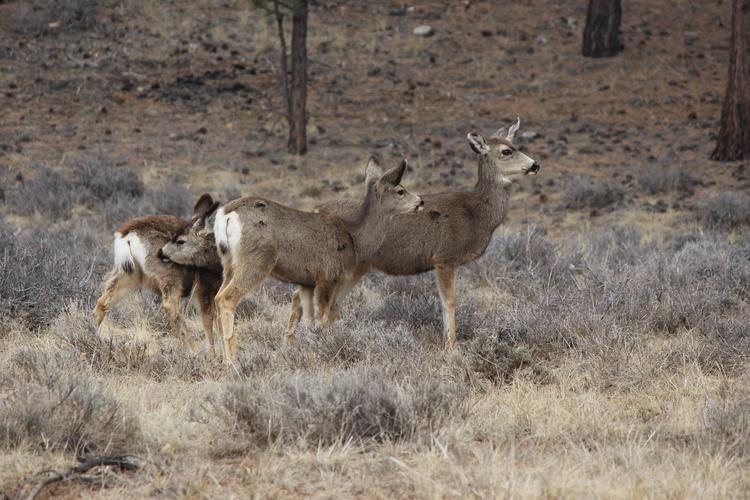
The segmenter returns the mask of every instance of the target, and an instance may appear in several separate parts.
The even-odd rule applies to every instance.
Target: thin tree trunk
[[[288,76],[287,51],[283,23],[283,15],[280,10],[279,6],[279,2],[275,0],[274,2],[274,12],[276,19],[281,51],[281,66],[283,90],[283,96],[286,107],[286,116],[289,128],[291,129],[291,111],[292,107],[289,87]]]
[[[622,48],[619,39],[619,32],[621,20],[621,7],[620,0],[590,0],[589,2],[583,38],[583,56],[596,58],[603,57],[614,57]]]
[[[729,72],[727,87],[721,119],[721,125],[716,147],[712,155],[712,159],[720,161],[730,161],[750,159],[750,87],[750,20],[750,0],[732,0],[732,25]]]
[[[306,129],[307,65],[306,40],[308,7],[308,0],[296,0],[294,4],[292,34],[292,71],[291,94],[291,109],[290,132],[288,148],[289,152],[295,154],[304,154],[307,149]]]

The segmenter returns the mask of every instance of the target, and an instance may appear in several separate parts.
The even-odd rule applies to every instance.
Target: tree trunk
[[[307,122],[306,111],[307,63],[306,42],[308,5],[308,0],[296,0],[293,5],[292,48],[292,55],[291,110],[288,152],[301,155],[307,151],[306,127]]]
[[[621,20],[621,7],[620,0],[590,0],[588,8],[583,38],[583,56],[596,58],[603,57],[614,57],[622,48],[619,39],[619,31]]]
[[[286,108],[286,116],[288,125],[291,130],[291,100],[288,79],[287,51],[283,23],[283,15],[280,10],[278,1],[274,1],[274,14],[277,22],[277,26],[280,43],[281,67],[283,91],[283,96]]]
[[[750,0],[732,0],[732,25],[729,72],[727,87],[721,119],[721,125],[716,147],[712,155],[712,159],[720,161],[730,161],[750,159],[750,87],[750,20]]]

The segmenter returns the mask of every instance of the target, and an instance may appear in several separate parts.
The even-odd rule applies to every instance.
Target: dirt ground
[[[615,59],[595,60],[579,57],[585,2],[422,2],[414,6],[396,2],[345,2],[315,6],[310,17],[310,153],[302,158],[286,155],[274,23],[242,2],[165,2],[131,1],[98,8],[88,30],[41,27],[42,32],[19,32],[32,16],[17,1],[0,5],[5,58],[0,59],[3,116],[0,140],[3,168],[30,173],[39,162],[59,164],[83,155],[102,157],[114,168],[128,166],[140,170],[148,182],[173,178],[197,191],[238,187],[241,193],[260,193],[303,207],[357,190],[365,159],[371,151],[394,157],[408,155],[414,169],[408,181],[415,190],[437,190],[449,185],[469,186],[474,180],[473,158],[464,138],[469,130],[489,134],[518,115],[535,137],[522,144],[545,168],[534,189],[547,196],[519,196],[512,221],[538,216],[556,196],[554,182],[578,171],[597,176],[627,176],[630,169],[662,167],[685,170],[714,186],[748,187],[748,175],[734,175],[738,167],[709,162],[725,84],[728,43],[728,10],[722,2],[636,2],[625,10],[622,38],[626,50]],[[436,34],[426,39],[411,33],[418,24],[431,24]]]

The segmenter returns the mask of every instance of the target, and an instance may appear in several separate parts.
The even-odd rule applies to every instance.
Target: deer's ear
[[[400,183],[407,166],[407,160],[403,159],[399,166],[393,168],[384,173],[380,180],[381,182],[396,186]]]
[[[490,152],[490,148],[487,144],[484,138],[480,135],[472,132],[467,134],[467,139],[471,148],[476,154],[485,155]]]
[[[512,143],[516,134],[520,127],[520,117],[517,117],[517,118],[516,122],[509,126],[507,134],[506,137],[508,141]]]
[[[200,197],[196,203],[194,209],[194,217],[203,218],[209,211],[214,204],[214,202],[210,194],[204,192]]]
[[[368,187],[373,184],[383,176],[383,170],[378,157],[373,154],[368,160],[366,171],[366,178],[365,183]]]
[[[516,121],[497,130],[491,137],[500,139],[504,139],[512,143],[514,140],[516,134],[520,127],[520,117],[517,117]]]

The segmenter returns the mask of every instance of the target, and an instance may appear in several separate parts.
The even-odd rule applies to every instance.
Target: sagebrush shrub
[[[742,227],[746,227],[750,225],[750,197],[734,192],[725,192],[709,199],[696,207],[694,212],[696,220],[708,229],[717,230],[730,230]]]
[[[342,444],[353,440],[358,442],[375,441],[409,440],[438,430],[463,401],[463,387],[426,374],[412,373],[410,377],[398,379],[380,368],[356,367],[331,373],[287,373],[274,377],[226,384],[220,398],[212,398],[213,407],[228,427],[248,446],[268,446],[279,441],[288,443],[303,442],[312,446]]]
[[[92,308],[103,273],[111,266],[108,254],[95,231],[86,225],[69,224],[56,229],[47,230],[37,227],[27,229],[13,228],[7,225],[0,225],[0,230],[3,250],[0,254],[0,314],[22,317],[33,327],[47,325],[60,313],[69,302],[78,302]]]
[[[41,450],[68,451],[80,456],[86,454],[133,453],[140,450],[143,443],[139,424],[135,416],[123,407],[121,403],[84,371],[78,370],[68,353],[49,353],[25,347],[14,354],[12,362],[14,376],[8,378],[6,390],[0,392],[0,447],[10,449],[21,446],[30,446]]]
[[[668,169],[662,166],[652,166],[641,168],[638,173],[637,178],[639,185],[644,192],[651,195],[656,195],[673,192],[683,195],[692,195],[694,188],[703,183],[685,171],[680,169]]]
[[[566,204],[566,208],[575,209],[601,209],[608,208],[623,202],[625,196],[625,192],[621,185],[614,180],[610,179],[599,179],[586,176],[574,176],[566,183],[564,193]]]

